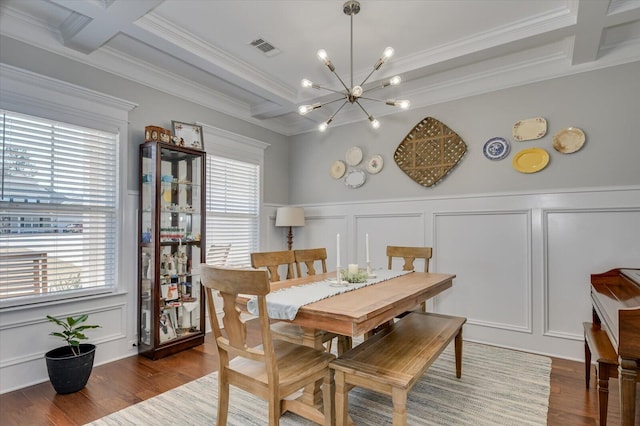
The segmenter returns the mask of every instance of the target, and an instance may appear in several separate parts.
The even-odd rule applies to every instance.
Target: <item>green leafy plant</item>
[[[367,281],[367,276],[368,278],[366,271],[362,270],[360,270],[356,273],[348,273],[348,271],[343,271],[342,274],[342,279],[350,283],[363,283]]]
[[[84,330],[98,328],[101,326],[95,325],[89,325],[83,324],[88,320],[88,315],[84,314],[76,317],[68,317],[63,320],[47,315],[48,320],[60,326],[63,330],[62,332],[54,332],[50,333],[51,336],[60,337],[69,345],[74,355],[77,356],[80,354],[80,340],[85,340],[89,338],[83,333]]]

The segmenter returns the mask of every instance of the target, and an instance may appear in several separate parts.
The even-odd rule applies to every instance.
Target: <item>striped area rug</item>
[[[463,425],[476,426],[517,425],[546,425],[550,384],[551,358],[469,342],[465,342],[463,349],[462,379],[455,379],[455,364],[452,344],[445,351],[411,390],[407,403],[408,425],[429,426]],[[217,373],[213,373],[91,423],[94,426],[138,425],[215,425],[217,398]],[[389,397],[355,387],[349,394],[349,411],[356,425],[391,425],[391,401]],[[267,403],[231,386],[229,425],[246,426],[267,424]],[[281,419],[280,425],[311,425],[315,424],[288,412]]]

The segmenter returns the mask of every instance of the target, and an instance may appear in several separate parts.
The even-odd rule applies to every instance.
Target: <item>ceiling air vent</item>
[[[249,44],[259,50],[263,53],[268,56],[273,56],[278,54],[281,51],[275,47],[270,43],[262,38],[258,38],[250,42]]]

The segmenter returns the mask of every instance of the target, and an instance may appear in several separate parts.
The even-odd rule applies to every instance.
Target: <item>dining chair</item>
[[[429,272],[429,263],[432,256],[432,247],[418,247],[396,246],[387,246],[386,252],[388,259],[388,269],[392,269],[393,259],[396,258],[402,258],[404,261],[402,268],[403,271],[415,271],[414,261],[417,259],[424,259],[424,272]],[[426,312],[426,301],[421,303],[419,311]],[[407,315],[405,313],[400,315]]]
[[[316,267],[319,263],[319,268],[322,273],[327,273],[327,268],[326,264],[327,256],[326,248],[314,248],[310,249],[300,249],[294,250],[295,264],[298,277],[303,277],[302,264],[306,269],[306,275],[311,276],[317,273]],[[332,339],[338,337],[338,354],[345,352],[351,348],[352,342],[350,336],[343,336],[323,331],[322,342],[327,344],[326,349],[330,352]],[[279,323],[283,325],[275,325],[272,327],[282,333],[286,332],[288,337],[294,339],[298,336],[301,341],[302,337],[302,331],[300,327],[292,324]],[[284,326],[288,326],[285,331]]]
[[[424,259],[424,272],[429,272],[429,263],[432,256],[432,247],[391,246],[387,246],[386,251],[388,259],[388,269],[391,270],[393,265],[393,260],[399,258],[403,260],[402,271],[414,271],[415,269],[414,261],[417,259]],[[388,327],[393,324],[393,319],[387,323],[381,325],[366,334],[366,337],[370,337],[374,334]],[[415,311],[425,313],[426,311],[426,301],[421,303]],[[401,318],[407,315],[411,311],[406,311],[395,317],[397,318]]]
[[[286,275],[284,279],[289,279],[294,278],[294,270],[295,256],[293,250],[287,250],[285,251],[255,252],[250,254],[251,260],[251,264],[253,268],[266,268],[269,274],[269,278],[271,282],[282,280],[279,270],[281,266],[286,265]]]
[[[272,339],[270,321],[267,312],[266,296],[270,291],[270,284],[267,270],[232,269],[202,264],[201,275],[202,283],[205,288],[209,312],[216,313],[213,296],[215,291],[219,292],[223,301],[223,316],[221,322],[215,314],[209,315],[219,359],[217,426],[226,425],[230,398],[229,390],[232,385],[268,401],[269,413],[268,425],[273,426],[278,425],[281,413],[286,410],[301,413],[307,412],[310,408],[300,401],[284,399],[304,387],[323,380],[322,385],[325,425],[334,425],[334,395],[335,385],[329,363],[336,357],[327,352],[281,340]],[[245,321],[241,316],[236,301],[239,294],[257,297],[262,346],[250,348],[247,344],[247,329]],[[226,335],[222,332],[223,327]]]
[[[295,253],[292,249],[288,251],[258,252],[251,253],[251,259],[252,267],[257,268],[267,268],[271,282],[281,280],[280,267],[286,265],[287,270],[286,279],[294,278],[293,271],[293,266],[295,262]],[[272,322],[272,336],[277,339],[283,340],[299,344],[303,344],[303,332],[300,326],[283,321]],[[331,341],[332,336],[326,335],[322,335],[322,342]],[[330,351],[330,344],[327,349]]]

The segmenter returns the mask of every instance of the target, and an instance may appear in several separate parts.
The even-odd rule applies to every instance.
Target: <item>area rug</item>
[[[455,379],[455,360],[451,344],[410,391],[407,404],[407,425],[424,426],[468,425],[475,426],[518,425],[546,425],[550,384],[551,358],[469,342],[465,342],[463,349],[462,379]],[[217,372],[206,376],[102,418],[89,424],[95,426],[136,425],[215,425],[217,398]],[[349,412],[356,425],[391,425],[392,402],[389,397],[355,387],[349,394]],[[267,403],[241,390],[231,387],[228,425],[244,426],[267,424]],[[287,426],[316,424],[291,413],[286,413],[281,419],[280,425]]]

